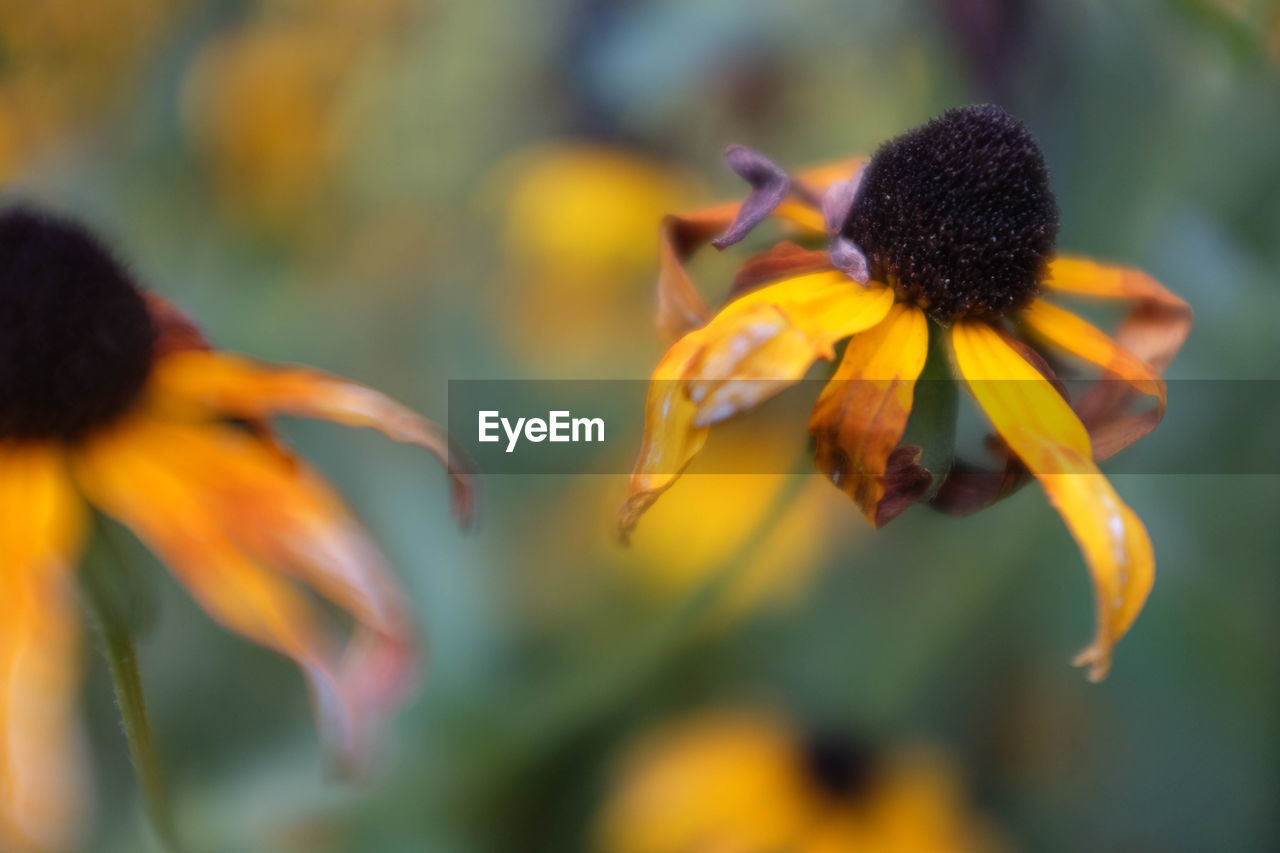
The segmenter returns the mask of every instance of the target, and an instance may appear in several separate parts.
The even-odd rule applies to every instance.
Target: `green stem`
[[[107,662],[131,758],[143,797],[146,813],[163,848],[172,853],[181,851],[170,809],[160,761],[148,718],[136,654],[129,623],[100,566],[91,566],[82,575],[82,584],[87,602],[97,624],[102,642],[102,650]],[[100,530],[103,539],[123,567],[123,560],[105,530]]]
[[[582,668],[574,667],[559,688],[545,689],[546,702],[524,710],[522,724],[505,745],[498,779],[476,780],[483,788],[520,778],[550,754],[564,747],[601,716],[620,706],[660,675],[665,665],[700,634],[753,555],[776,530],[790,504],[810,481],[813,464],[807,450],[786,484],[773,499],[760,524],[712,571],[701,585],[670,614],[622,648],[590,656]]]

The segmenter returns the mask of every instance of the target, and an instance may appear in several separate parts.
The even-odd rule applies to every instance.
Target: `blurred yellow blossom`
[[[672,205],[686,201],[697,184],[678,169],[635,151],[584,141],[571,141],[528,148],[500,163],[491,174],[486,190],[498,203],[502,257],[499,286],[502,295],[501,324],[512,346],[544,368],[582,368],[584,358],[608,354],[617,337],[635,328],[635,319],[651,313],[649,285],[656,270],[653,260],[658,244],[659,222]],[[565,322],[569,318],[590,318],[590,322]]]
[[[0,180],[8,180],[20,172],[32,158],[46,154],[63,136],[81,131],[133,89],[131,79],[140,71],[149,52],[148,48],[182,4],[177,0],[101,0],[89,4],[72,0],[17,0],[0,4]]]
[[[803,483],[784,473],[695,473],[686,476],[688,485],[654,507],[644,536],[633,539],[627,549],[611,549],[612,558],[631,582],[661,598],[691,595],[731,559],[737,560],[732,583],[722,600],[725,611],[734,615],[763,606],[784,606],[794,602],[808,590],[835,541],[828,533],[844,515],[845,502],[817,476],[803,475]],[[783,472],[789,463],[783,447],[800,454],[804,447],[779,434],[776,440],[745,432],[722,441],[718,449],[726,463],[718,470],[740,470],[730,467],[735,459],[744,471]]]
[[[193,144],[207,160],[220,198],[232,216],[258,226],[284,231],[312,213],[330,190],[348,142],[351,88],[364,62],[373,60],[412,16],[409,0],[382,0],[346,4],[328,0],[309,3],[279,0],[259,3],[243,21],[203,46],[187,73],[183,93],[183,120]]]
[[[0,339],[0,559],[5,569],[0,626],[0,842],[5,850],[59,850],[75,846],[86,782],[74,708],[81,674],[75,571],[90,534],[90,506],[124,524],[164,560],[201,606],[224,627],[294,660],[308,681],[321,731],[347,766],[360,769],[369,758],[380,722],[402,704],[417,680],[418,651],[413,621],[396,579],[378,550],[335,491],[275,438],[266,420],[284,413],[379,429],[393,440],[425,447],[449,468],[457,512],[465,522],[473,509],[469,480],[449,462],[446,440],[435,425],[370,388],[302,367],[275,367],[211,348],[193,324],[160,297],[143,291],[84,227],[21,207],[0,211],[0,308],[6,328]],[[351,617],[345,642],[303,588],[329,599]]]
[[[853,738],[831,732],[810,733],[791,719],[763,710],[739,709],[710,712],[673,723],[641,736],[616,769],[612,788],[598,820],[594,848],[602,853],[686,853],[693,850],[732,853],[970,853],[1005,849],[993,830],[971,810],[953,770],[941,756],[915,747],[885,754]]]

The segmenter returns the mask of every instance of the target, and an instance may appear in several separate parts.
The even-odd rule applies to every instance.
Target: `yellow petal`
[[[1146,599],[1154,579],[1154,557],[1149,537],[1140,520],[1121,500],[1093,462],[1088,432],[1054,387],[991,326],[978,321],[961,321],[954,327],[952,339],[957,365],[979,404],[1010,448],[1038,479],[1053,506],[1060,513],[1084,554],[1093,580],[1098,623],[1093,643],[1075,659],[1078,665],[1088,665],[1091,680],[1101,680],[1109,670],[1112,648],[1130,627]]]
[[[1131,383],[1144,393],[1156,397],[1162,410],[1165,404],[1166,394],[1165,385],[1153,367],[1125,349],[1103,332],[1071,312],[1042,300],[1036,300],[1021,313],[1021,317],[1035,333],[1049,342]]]
[[[911,411],[915,381],[924,367],[928,348],[929,324],[922,310],[912,305],[896,304],[882,322],[849,340],[838,370],[822,392],[810,418],[810,432],[816,437],[816,465],[856,502],[875,527],[889,519],[880,517],[881,502],[886,493],[886,465],[903,432]]]
[[[1046,341],[1103,368],[1107,373],[1103,380],[1091,387],[1075,401],[1074,409],[1089,429],[1095,461],[1105,459],[1149,433],[1162,420],[1166,405],[1166,386],[1155,369],[1099,330],[1070,312],[1037,299],[1021,315],[1031,331]],[[1135,395],[1134,391],[1154,397],[1155,406],[1136,413],[1129,413]],[[1115,381],[1115,376],[1129,385]]]
[[[1103,299],[1134,300],[1138,303],[1122,324],[1115,337],[1120,346],[1160,372],[1166,368],[1188,335],[1193,321],[1193,312],[1189,305],[1139,269],[1101,264],[1085,258],[1073,257],[1060,257],[1051,262],[1045,286],[1050,290],[1085,297]]]
[[[756,406],[802,379],[815,360],[834,358],[834,345],[840,340],[878,324],[893,306],[893,290],[874,283],[865,287],[851,282],[842,272],[826,271],[799,276],[747,293],[724,308],[706,327],[694,333],[703,344],[700,356],[691,361],[685,373],[689,396],[697,406],[696,423],[703,426],[717,423]]]
[[[800,771],[799,748],[788,722],[768,713],[747,710],[712,712],[647,733],[630,750],[619,767],[611,795],[605,803],[596,830],[596,848],[604,853],[671,853],[675,851],[709,851],[728,853],[800,850],[796,843],[823,807]]]
[[[312,686],[322,731],[345,760],[357,766],[367,758],[375,727],[401,701],[415,679],[415,645],[396,581],[371,542],[319,478],[248,433],[227,425],[168,423],[142,415],[93,438],[73,458],[74,473],[89,499],[129,527],[168,564],[207,612],[226,627],[296,660]],[[344,651],[306,597],[283,574],[301,580],[348,611],[356,619],[352,637]]]
[[[1148,275],[1137,269],[1103,264],[1084,257],[1068,256],[1059,256],[1050,263],[1049,272],[1045,285],[1051,290],[1098,298],[1127,299],[1151,298],[1163,301],[1181,301]]]
[[[0,444],[0,571],[4,572],[3,593],[0,597],[0,847],[8,851],[59,850],[75,846],[87,801],[86,781],[88,774],[76,713],[76,699],[82,672],[78,611],[75,586],[75,562],[83,539],[83,506],[71,486],[60,452],[46,444]]]
[[[674,482],[705,442],[707,426],[755,405],[800,380],[816,358],[833,358],[835,341],[878,323],[893,305],[893,290],[879,285],[863,288],[836,271],[799,276],[752,292],[729,304],[704,327],[689,333],[674,344],[654,372],[647,396],[645,425],[640,452],[630,480],[629,496],[619,515],[619,531],[625,538],[646,509]]]
[[[640,451],[630,480],[628,498],[619,514],[618,525],[620,534],[625,540],[641,516],[664,491],[672,485],[693,457],[705,444],[708,428],[693,426],[696,408],[687,396],[680,378],[702,347],[701,340],[691,334],[676,343],[658,365],[648,390],[645,411],[645,425]]]
[[[228,353],[211,351],[181,351],[157,360],[149,386],[154,404],[163,409],[195,408],[217,416],[231,416],[252,419],[283,415],[328,419],[351,427],[372,427],[395,441],[425,447],[445,465],[450,477],[455,511],[464,525],[470,521],[474,510],[474,496],[465,458],[453,447],[437,425],[377,391],[342,378],[301,367],[267,365]]]

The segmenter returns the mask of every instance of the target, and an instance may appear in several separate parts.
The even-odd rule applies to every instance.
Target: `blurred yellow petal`
[[[0,848],[13,851],[55,851],[73,847],[79,835],[86,805],[88,773],[75,708],[82,673],[75,563],[83,539],[84,505],[72,488],[61,452],[49,444],[0,444],[0,568],[5,578],[0,603]]]
[[[704,850],[719,853],[754,853],[758,851],[789,851],[810,817],[812,807],[802,780],[797,776],[795,745],[784,722],[764,713],[721,711],[655,731],[639,741],[619,767],[613,796],[606,806],[598,825],[596,849],[603,853],[679,853]]]
[[[565,142],[522,150],[494,170],[495,192],[503,193],[502,240],[505,251],[519,264],[530,266],[532,275],[564,277],[598,290],[602,276],[639,269],[652,270],[653,254],[659,243],[656,227],[667,211],[680,207],[692,178],[663,163],[628,149],[587,142]]]
[[[817,738],[788,718],[758,708],[708,712],[660,727],[638,738],[616,769],[610,794],[598,818],[593,849],[603,853],[855,853],[983,853],[1004,849],[998,835],[969,807],[953,769],[937,755],[918,749],[884,753],[840,736]],[[823,767],[851,775],[826,778]]]
[[[179,351],[157,361],[148,385],[154,402],[162,409],[192,409],[212,415],[257,419],[280,415],[327,419],[347,426],[375,428],[394,441],[416,445],[430,451],[445,465],[450,477],[455,512],[465,526],[474,512],[474,495],[464,458],[450,446],[447,436],[437,425],[377,391],[348,380],[303,367],[269,365],[224,352],[204,351]]]
[[[922,310],[910,305],[896,304],[881,323],[850,339],[838,369],[819,397],[810,419],[810,431],[816,439],[816,466],[855,501],[874,527],[886,522],[923,492],[919,487],[909,487],[904,504],[895,493],[886,503],[886,468],[906,426],[911,411],[915,382],[924,366],[928,350],[929,324]]]
[[[668,211],[684,208],[699,186],[697,179],[643,151],[578,139],[527,148],[502,161],[488,176],[479,197],[499,213],[503,262],[498,274],[504,296],[497,306],[507,345],[533,367],[553,373],[581,372],[584,364],[600,364],[600,353],[619,354],[619,338],[642,329],[635,319],[649,310],[655,252],[662,243],[662,270],[667,268],[666,228],[658,228]],[[564,323],[566,304],[592,323]]]
[[[760,609],[784,608],[796,603],[811,586],[833,541],[826,531],[839,522],[847,508],[841,496],[815,477],[804,475],[806,483],[787,499],[794,475],[779,473],[737,474],[728,473],[686,473],[679,487],[663,497],[645,516],[645,532],[626,549],[610,548],[605,556],[640,590],[662,600],[678,600],[695,593],[737,555],[743,558],[733,569],[733,581],[718,602],[726,622]],[[754,430],[739,441],[717,442],[715,453],[759,471],[784,471],[798,451],[791,434],[761,434]],[[749,554],[742,549],[751,542]]]
[[[1121,500],[1092,460],[1089,434],[1059,392],[992,327],[979,321],[961,321],[953,328],[952,341],[959,370],[1000,436],[1040,482],[1053,506],[1060,513],[1083,552],[1093,580],[1097,613],[1097,632],[1091,645],[1075,659],[1078,665],[1088,665],[1091,680],[1102,680],[1109,668],[1113,646],[1130,627],[1146,599],[1154,579],[1154,557],[1151,543],[1143,524]]]
[[[796,849],[805,853],[843,853],[865,850],[877,853],[992,853],[1008,849],[1001,835],[969,806],[955,769],[942,756],[928,749],[913,747],[885,756],[877,771],[874,785],[865,795],[859,809],[828,810],[815,828]]]
[[[73,472],[91,502],[127,525],[168,564],[205,610],[224,626],[297,661],[311,683],[321,730],[343,759],[358,766],[367,756],[374,728],[412,683],[413,645],[394,579],[375,550],[329,491],[315,478],[245,432],[220,424],[172,424],[142,415],[98,435],[73,456]],[[306,596],[279,573],[293,574],[350,611],[356,620],[353,636],[344,651]]]

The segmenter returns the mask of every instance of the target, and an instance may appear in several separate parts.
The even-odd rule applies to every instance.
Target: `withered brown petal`
[[[1193,322],[1191,306],[1141,270],[1103,264],[1081,257],[1061,257],[1052,262],[1046,287],[1050,291],[1094,299],[1135,300],[1136,304],[1113,337],[1117,344],[1160,374],[1165,370],[1188,336]],[[1142,393],[1131,385],[1109,376],[1080,396],[1075,408],[1090,434],[1096,460],[1105,459],[1135,442],[1153,429],[1163,417],[1162,407],[1130,415],[1129,409]]]
[[[894,449],[887,460],[884,478],[884,493],[876,509],[874,523],[875,528],[882,527],[925,496],[933,482],[933,474],[920,464],[922,448],[912,445],[903,445]]]
[[[183,312],[165,298],[151,291],[144,291],[143,296],[147,311],[155,328],[156,338],[153,357],[159,358],[172,353],[189,350],[207,350],[211,348],[210,343],[196,324]]]
[[[915,384],[926,362],[930,328],[922,310],[914,306],[900,303],[893,306],[885,319],[873,328],[850,339],[838,370],[824,389],[810,417],[809,428],[816,441],[815,464],[839,488],[849,495],[875,527],[891,519],[925,494],[933,476],[919,464],[920,448],[902,453],[898,447],[912,409]]]
[[[673,342],[689,332],[704,325],[713,313],[697,290],[683,265],[692,254],[733,221],[738,207],[736,202],[694,212],[685,216],[668,216],[663,219],[660,228],[659,268],[657,290],[658,304],[656,321],[660,332],[668,342]]]
[[[784,240],[764,252],[754,255],[746,260],[738,270],[727,297],[731,299],[764,285],[787,278],[832,269],[829,255],[824,251],[806,249],[791,241]]]

